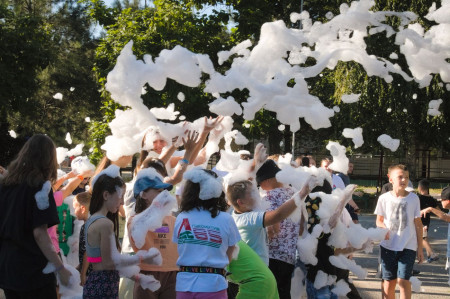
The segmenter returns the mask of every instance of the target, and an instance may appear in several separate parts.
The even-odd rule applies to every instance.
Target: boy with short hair
[[[411,276],[416,255],[417,254],[419,265],[423,260],[422,233],[422,223],[420,219],[420,202],[418,196],[405,190],[408,185],[409,179],[409,173],[407,169],[404,165],[399,164],[389,168],[389,182],[392,183],[393,190],[384,194],[379,197],[375,213],[377,215],[376,226],[389,229],[385,239],[380,244],[382,272],[382,298],[395,299],[395,289],[398,281],[400,289],[400,298],[411,298],[411,284],[409,280]]]
[[[438,207],[438,203],[436,199],[429,195],[429,186],[430,184],[428,180],[424,179],[419,181],[418,188],[420,203],[420,207],[421,211],[429,207],[436,208]],[[438,254],[433,252],[432,248],[428,241],[428,237],[427,234],[430,229],[429,224],[430,226],[430,214],[424,214],[421,218],[422,223],[423,227],[423,240],[422,244],[426,251],[427,255],[427,262],[430,263],[439,259]]]
[[[80,228],[79,245],[79,269],[80,273],[81,285],[84,285],[87,279],[87,277],[92,270],[92,266],[87,260],[85,242],[85,235],[84,233],[85,227],[84,223]],[[89,217],[89,210],[91,195],[89,192],[81,192],[76,195],[73,200],[74,213],[77,219],[85,222]]]

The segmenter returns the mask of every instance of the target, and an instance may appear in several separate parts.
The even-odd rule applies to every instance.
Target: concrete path
[[[430,228],[432,229],[428,233],[430,239],[430,243],[434,251],[440,254],[440,260],[429,264],[425,263],[413,267],[421,272],[417,277],[422,283],[422,293],[413,293],[413,299],[420,299],[450,298],[450,287],[448,283],[449,277],[445,269],[445,261],[447,241],[448,224],[436,218],[432,218]],[[377,271],[379,246],[375,246],[373,254],[358,253],[354,257],[355,261],[364,268],[370,271],[366,280],[358,280],[355,276],[351,276],[363,299],[381,298],[381,279],[375,277]],[[375,215],[362,215],[360,219],[361,224],[366,228],[375,227]],[[397,287],[397,299],[399,296],[399,292]]]

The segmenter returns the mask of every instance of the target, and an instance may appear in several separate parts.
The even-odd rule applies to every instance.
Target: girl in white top
[[[225,212],[228,207],[222,188],[221,181],[214,172],[195,167],[184,175],[186,182],[181,200],[180,213],[176,219],[173,237],[173,242],[177,243],[179,257],[177,261],[180,271],[177,276],[176,290],[178,299],[196,298],[199,292],[203,298],[227,298],[227,284],[225,267],[229,264],[234,246],[240,239],[239,232],[231,215]]]

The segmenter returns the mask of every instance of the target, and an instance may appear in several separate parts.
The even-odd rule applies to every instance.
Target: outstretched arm
[[[436,208],[430,207],[421,211],[421,214],[422,216],[427,214],[428,213],[432,212],[434,214],[440,219],[450,223],[450,216],[442,211]]]

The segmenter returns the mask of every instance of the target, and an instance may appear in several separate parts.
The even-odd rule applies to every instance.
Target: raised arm
[[[192,159],[194,151],[199,142],[198,137],[199,136],[198,132],[193,132],[189,131],[187,134],[186,139],[182,139],[184,145],[185,151],[184,157],[178,161],[178,166],[177,166],[174,174],[170,177],[164,179],[165,182],[174,185],[181,182],[183,175],[186,170],[188,165]]]
[[[426,215],[426,214],[431,212],[431,213],[435,214],[438,218],[447,222],[450,223],[450,216],[439,209],[433,208],[434,207],[429,207],[421,211],[421,215]]]
[[[303,201],[305,197],[309,194],[309,185],[307,181],[299,192],[294,195],[291,199],[287,201],[276,210],[266,212],[264,217],[264,221],[263,223],[264,227],[276,224],[287,218],[297,207],[295,199],[298,195],[299,200]]]

